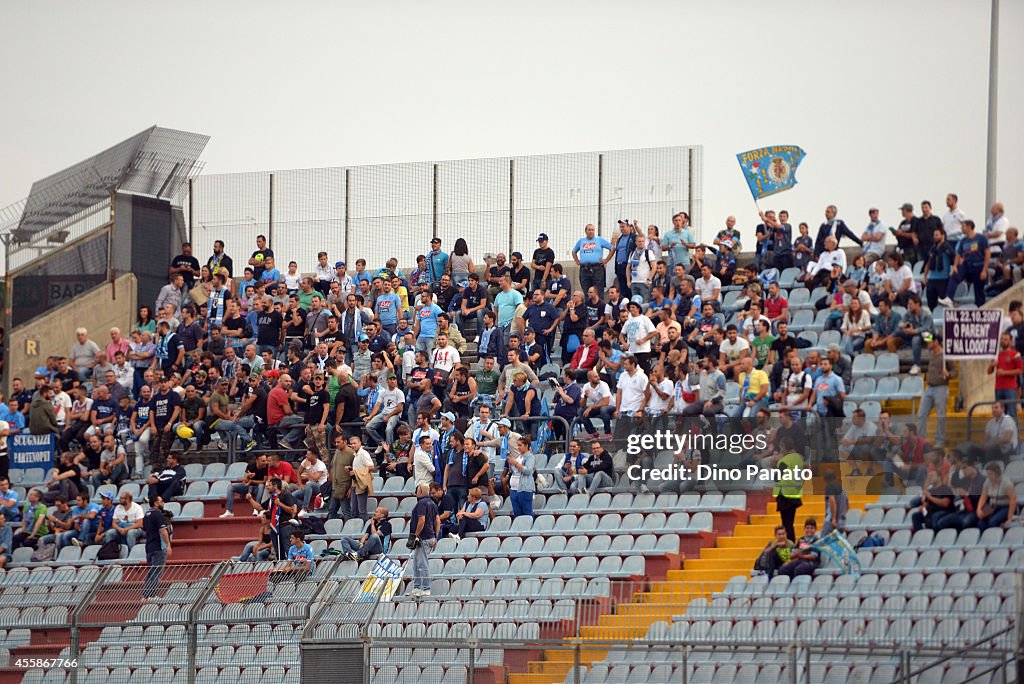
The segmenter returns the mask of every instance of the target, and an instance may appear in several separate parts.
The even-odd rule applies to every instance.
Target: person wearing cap
[[[820,226],[815,240],[814,251],[814,258],[817,259],[826,249],[826,238],[833,237],[838,245],[840,240],[844,237],[847,237],[857,244],[863,247],[863,242],[851,231],[842,219],[837,218],[838,210],[836,206],[829,204],[825,210],[825,221]]]
[[[639,295],[634,295],[630,300],[628,306],[629,317],[622,328],[620,339],[623,344],[628,345],[628,351],[636,357],[636,361],[645,371],[649,368],[651,356],[651,343],[658,335],[655,325],[643,312],[643,298]]]
[[[919,228],[919,220],[914,214],[914,206],[908,202],[901,205],[900,210],[902,217],[900,224],[893,231],[897,241],[897,246],[902,252],[907,261],[912,263],[918,260]]]
[[[592,224],[587,224],[585,228],[585,236],[579,239],[572,250],[573,259],[580,268],[580,281],[581,287],[586,293],[592,287],[596,287],[599,294],[603,295],[606,287],[606,271],[605,264],[614,257],[614,246],[603,237],[596,235],[596,227]]]
[[[427,270],[428,278],[431,285],[440,282],[441,276],[449,271],[449,255],[441,250],[442,240],[436,236],[430,240],[430,251],[426,254]]]
[[[551,268],[554,263],[556,256],[554,250],[549,247],[549,239],[547,233],[540,233],[536,241],[539,247],[534,250],[531,265],[533,271],[532,290],[545,289],[548,283]]]
[[[955,377],[957,364],[945,361],[941,335],[930,332],[924,332],[921,339],[928,345],[929,355],[928,366],[925,377],[926,386],[921,399],[917,415],[918,434],[926,435],[929,415],[934,409],[938,418],[933,443],[934,448],[943,448],[944,442],[950,378]]]

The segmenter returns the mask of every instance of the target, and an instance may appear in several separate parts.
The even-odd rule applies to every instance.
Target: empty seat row
[[[657,536],[650,534],[637,535],[627,534],[613,536],[602,534],[591,537],[586,535],[535,537],[485,537],[480,539],[469,537],[462,539],[457,543],[451,539],[440,539],[433,555],[442,558],[472,558],[476,556],[493,557],[497,555],[512,558],[521,555],[547,555],[556,557],[563,555],[624,554],[679,553],[679,536],[672,534]]]

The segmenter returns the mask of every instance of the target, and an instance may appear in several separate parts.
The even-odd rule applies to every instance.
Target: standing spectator
[[[168,270],[168,275],[172,278],[177,275],[182,275],[186,291],[190,290],[194,287],[195,279],[201,275],[200,265],[197,259],[193,256],[191,243],[186,242],[181,245],[181,253],[174,257]]]
[[[149,568],[142,589],[143,600],[152,599],[156,596],[165,563],[172,551],[171,540],[168,521],[163,511],[164,501],[159,495],[151,503],[151,508],[146,513],[143,520],[143,529],[146,536],[146,561]]]
[[[253,280],[257,283],[262,282],[264,273],[266,269],[266,261],[269,257],[271,260],[274,256],[273,250],[268,247],[266,236],[261,234],[256,237],[256,244],[257,248],[251,255],[247,263],[253,270]]]
[[[213,252],[206,264],[214,278],[222,269],[226,269],[225,277],[230,280],[233,276],[233,262],[230,256],[226,255],[224,242],[218,239],[213,242]]]
[[[468,279],[470,273],[475,273],[475,266],[471,256],[469,254],[469,249],[466,240],[460,236],[454,243],[453,250],[449,257],[448,268],[450,272],[453,282],[459,283]]]
[[[945,297],[939,299],[939,303],[947,307],[955,306],[953,298],[960,283],[967,282],[972,285],[976,307],[981,307],[985,300],[985,284],[987,280],[991,254],[988,241],[984,235],[977,234],[974,221],[968,219],[963,222],[963,237],[956,246],[956,257],[947,286]]]
[[[533,517],[533,500],[536,489],[535,480],[535,457],[531,450],[531,443],[529,438],[524,436],[517,439],[518,453],[510,452],[507,459],[508,467],[510,471],[509,482],[510,497],[513,514],[513,518],[521,516]]]
[[[914,214],[914,206],[908,202],[901,205],[900,210],[903,218],[900,224],[894,231],[898,247],[908,262],[912,263],[918,260],[919,233],[920,229],[919,220]]]
[[[87,328],[81,327],[75,330],[76,342],[70,350],[69,356],[77,372],[79,380],[83,381],[91,377],[93,368],[96,364],[97,356],[101,351],[97,344],[88,338]]]
[[[946,203],[947,211],[942,218],[942,222],[946,238],[954,247],[963,236],[962,229],[962,225],[966,218],[965,214],[958,208],[958,196],[952,192],[946,195]]]
[[[665,239],[665,250],[668,254],[669,265],[673,267],[678,264],[683,266],[684,271],[689,269],[691,263],[690,250],[697,247],[696,240],[689,225],[689,215],[685,212],[679,212],[672,217],[673,229],[667,232]],[[735,225],[735,218],[730,216],[727,220],[727,230]],[[719,231],[720,238],[728,231]],[[720,245],[720,239],[716,237],[715,244]],[[724,239],[732,236],[727,234]]]
[[[617,419],[616,428],[616,433],[624,436],[641,424],[643,420],[642,406],[648,383],[648,378],[633,355],[623,355],[622,360],[623,372],[617,381],[616,398],[616,408],[613,418]]]
[[[350,496],[352,481],[351,475],[355,454],[349,447],[345,434],[339,430],[334,433],[336,448],[330,463],[331,499],[328,512],[328,519],[334,519],[340,517],[347,521],[351,516],[351,509]]]
[[[630,266],[630,258],[633,252],[636,238],[636,232],[631,224],[623,219],[619,219],[618,224],[620,232],[615,244],[615,272],[619,291],[624,293],[629,291],[628,273]]]
[[[431,285],[439,283],[443,274],[449,272],[449,255],[441,250],[442,240],[436,236],[430,240],[430,250],[426,256],[427,274]]]
[[[1003,526],[1008,527],[1013,522],[1013,516],[1018,504],[1014,483],[1003,475],[1002,465],[997,462],[990,462],[985,467],[986,480],[981,492],[977,510],[977,526],[983,531],[991,527]]]
[[[368,497],[374,495],[373,482],[375,467],[373,459],[363,447],[361,438],[357,435],[352,435],[349,439],[349,445],[354,454],[351,470],[352,482],[351,497],[351,512],[353,517],[358,517],[364,521],[367,517],[367,505]]]
[[[163,313],[168,305],[172,305],[175,312],[180,311],[183,305],[184,299],[184,278],[180,273],[171,276],[170,282],[162,287],[158,294],[155,304],[157,312]]]
[[[865,265],[869,266],[874,262],[883,257],[885,252],[885,244],[886,230],[879,218],[879,211],[876,207],[869,209],[869,223],[865,228],[861,238],[864,244],[863,249],[863,253],[865,260]]]
[[[797,509],[802,505],[803,484],[802,480],[796,478],[777,482],[772,494],[776,501],[776,505],[780,515],[781,523],[786,530],[788,539],[796,541],[794,523]],[[779,451],[783,454],[776,464],[777,468],[789,471],[798,477],[804,466],[804,461],[802,456],[794,450],[792,439],[788,435],[781,438],[779,444]]]
[[[837,246],[842,237],[847,237],[860,246],[863,246],[863,242],[849,229],[843,220],[837,218],[837,207],[834,205],[828,205],[825,210],[825,221],[820,226],[815,240],[814,251],[814,258],[817,259],[826,250],[826,239],[831,236],[836,240]]]
[[[825,485],[825,495],[826,511],[822,534],[827,536],[833,529],[845,534],[846,530],[846,518],[850,507],[848,495],[834,470],[826,470],[824,477]]]
[[[53,388],[48,385],[43,385],[33,397],[29,410],[29,433],[35,435],[53,434],[58,435],[60,431],[53,405]]]
[[[1019,397],[1018,386],[1021,377],[1024,372],[1024,362],[1019,352],[1013,347],[1010,332],[1003,332],[1000,336],[1000,349],[996,359],[992,360],[987,369],[987,375],[995,375],[995,398],[997,402],[1003,402],[1007,413],[1013,416],[1017,415]]]
[[[168,456],[176,436],[172,428],[178,421],[181,408],[181,399],[177,392],[172,391],[169,377],[164,376],[161,381],[158,393],[154,395],[150,403],[149,420],[153,457],[155,463],[162,463],[164,458]]]
[[[941,448],[944,444],[949,387],[949,380],[955,373],[956,365],[947,363],[944,358],[944,354],[941,337],[937,335],[932,335],[928,343],[928,347],[930,354],[926,376],[926,387],[922,396],[918,413],[918,432],[923,435],[927,433],[927,424],[928,418],[933,408],[936,410],[937,420],[934,442],[935,448]]]
[[[606,287],[606,275],[605,264],[614,257],[614,246],[604,238],[596,235],[596,229],[593,224],[588,224],[585,228],[585,236],[579,239],[572,250],[573,259],[580,268],[580,282],[582,290],[587,291],[594,286],[599,294],[603,294]],[[604,251],[608,250],[607,256]]]
[[[412,532],[410,543],[413,557],[413,587],[409,594],[411,596],[431,596],[431,581],[429,565],[429,557],[435,546],[440,526],[439,512],[436,505],[429,495],[429,485],[425,483],[418,483],[416,489],[417,502],[410,514],[409,528]]]
[[[633,251],[629,258],[629,269],[627,273],[627,280],[631,295],[641,297],[642,302],[649,299],[652,275],[657,262],[657,257],[648,244],[645,236],[638,234],[635,238]]]
[[[270,391],[267,398],[267,427],[278,430],[280,442],[288,449],[296,449],[300,443],[305,429],[305,419],[293,411],[289,398],[293,382],[290,375],[285,374],[279,379],[277,384]]]
[[[923,276],[926,292],[928,307],[934,310],[941,298],[944,298],[948,287],[948,283],[956,257],[955,249],[943,231],[936,229],[933,234],[933,240],[923,270]]]
[[[925,200],[921,202],[921,216],[918,220],[918,244],[917,249],[918,261],[926,258],[930,251],[934,240],[934,234],[936,230],[942,230],[942,220],[937,216],[932,213],[932,205],[930,201]]]

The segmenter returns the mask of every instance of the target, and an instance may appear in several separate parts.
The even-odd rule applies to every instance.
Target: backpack
[[[311,516],[303,519],[303,526],[307,529],[307,534],[318,535],[325,535],[326,533],[324,518]]]
[[[862,540],[856,545],[856,549],[866,548],[881,547],[885,546],[885,540],[880,536],[876,534],[872,534]]]
[[[45,562],[54,560],[56,547],[54,543],[40,543],[31,555],[31,562]]]
[[[120,558],[120,543],[115,540],[104,542],[97,554],[97,560],[116,560]]]

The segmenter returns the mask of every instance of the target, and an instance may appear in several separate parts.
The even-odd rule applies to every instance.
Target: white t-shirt
[[[307,473],[308,480],[318,485],[322,485],[328,480],[328,469],[326,464],[322,460],[318,459],[314,465],[309,465],[307,461],[303,461],[302,467],[309,471],[312,471],[312,477]]]
[[[425,451],[417,444],[415,448],[413,462],[413,473],[416,486],[433,482],[435,468],[433,464],[432,454]]]
[[[450,345],[443,348],[436,348],[432,355],[432,366],[439,370],[450,372],[454,369],[455,365],[461,361],[459,351]]]
[[[756,336],[758,331],[755,326],[756,320],[752,317],[748,317],[744,319],[742,327],[742,337],[751,342]],[[771,330],[771,320],[762,314],[757,320],[762,320],[769,324],[769,330]]]
[[[722,286],[721,281],[718,277],[712,275],[709,280],[705,281],[704,277],[697,278],[694,285],[697,292],[700,296],[702,301],[712,301],[716,290],[720,291]]]
[[[54,394],[51,399],[51,403],[53,407],[56,419],[57,425],[62,427],[66,425],[68,412],[72,410],[72,401],[69,395],[63,391]]]
[[[656,330],[655,326],[647,316],[642,315],[629,317],[623,326],[623,333],[627,336],[629,351],[633,353],[649,353],[651,350],[651,340],[641,343],[638,340],[648,335]]]
[[[720,352],[725,355],[727,362],[732,363],[739,359],[742,353],[750,350],[750,343],[742,336],[737,336],[736,343],[731,343],[727,337],[720,345]]]
[[[846,252],[838,248],[831,252],[827,251],[823,251],[816,262],[811,262],[808,266],[808,270],[812,275],[816,275],[820,272],[830,270],[833,264],[840,264],[842,272],[846,272],[847,268]]]
[[[905,264],[897,270],[891,268],[887,269],[883,276],[883,280],[888,281],[893,292],[898,292],[909,279],[910,284],[908,292],[916,293],[918,290],[918,283],[914,280],[912,271],[910,267]]]
[[[792,406],[803,400],[805,390],[811,390],[813,386],[812,377],[811,373],[804,371],[797,373],[790,373],[786,382],[786,405]]]
[[[962,224],[966,217],[962,211],[958,208],[953,211],[947,211],[942,218],[942,222],[948,241],[958,241],[963,238],[962,228]]]
[[[639,410],[644,398],[644,393],[647,387],[649,381],[646,375],[642,369],[637,368],[632,376],[627,372],[623,372],[618,381],[618,390],[621,391],[621,403],[618,408],[621,414],[632,414]]]
[[[661,415],[667,411],[669,401],[673,398],[673,393],[674,387],[672,382],[666,378],[657,384],[658,388],[667,395],[663,400],[653,388],[651,388],[651,395],[647,405],[647,412],[652,415]]]
[[[405,402],[405,397],[403,392],[396,388],[395,390],[383,389],[378,392],[378,403],[380,407],[379,415],[385,416],[394,411],[397,406]]]
[[[113,515],[114,525],[124,527],[130,526],[145,516],[140,505],[133,501],[126,510],[123,505],[119,504],[115,507]]]
[[[603,381],[599,381],[598,385],[595,387],[588,382],[582,386],[585,403],[585,407],[593,406],[599,403],[607,397],[611,403],[612,395],[609,385]]]

